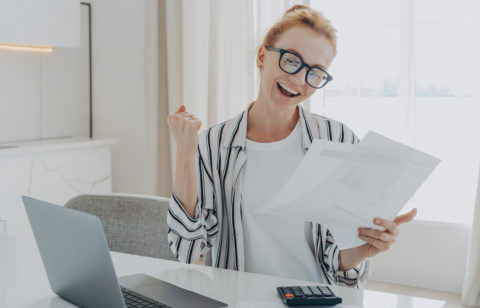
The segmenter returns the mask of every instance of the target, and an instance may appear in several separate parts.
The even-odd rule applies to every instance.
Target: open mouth
[[[293,90],[282,84],[277,82],[277,87],[278,87],[280,92],[284,95],[290,98],[295,97],[299,95],[300,95],[300,93],[294,90]]]

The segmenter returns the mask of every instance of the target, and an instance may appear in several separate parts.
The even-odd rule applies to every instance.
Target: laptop
[[[146,307],[175,307],[184,308],[197,307],[206,308],[227,307],[227,304],[190,291],[147,275],[137,274],[117,278],[115,272],[107,243],[100,219],[96,216],[28,197],[22,196],[23,201],[48,278],[51,287],[54,293],[66,300],[81,307],[91,308]]]

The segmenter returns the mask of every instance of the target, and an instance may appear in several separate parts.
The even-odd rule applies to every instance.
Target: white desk
[[[250,273],[233,271],[150,258],[118,253],[113,252],[112,256],[117,275],[121,276],[137,273],[144,273],[224,302],[228,303],[229,307],[244,308],[250,307],[273,308],[285,308],[277,295],[276,287],[283,285],[312,285],[313,283]],[[51,291],[36,244],[32,237],[8,237],[0,235],[0,308],[20,307],[43,308],[50,307],[54,308],[75,307],[57,296]],[[334,306],[338,308],[353,307],[406,308],[428,308],[451,307],[442,301],[398,295],[387,293],[337,287],[332,288],[337,295],[342,297],[345,304]]]

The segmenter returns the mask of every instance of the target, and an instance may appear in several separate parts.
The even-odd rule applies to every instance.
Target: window
[[[362,137],[371,129],[442,159],[440,165],[407,205],[406,210],[417,206],[419,219],[471,224],[480,156],[480,103],[480,21],[475,15],[480,9],[480,2],[473,0],[450,1],[444,0],[345,0],[339,1],[311,0],[310,5],[324,13],[338,31],[338,53],[329,70],[335,79],[325,89],[317,92],[311,99],[311,111],[342,121]]]

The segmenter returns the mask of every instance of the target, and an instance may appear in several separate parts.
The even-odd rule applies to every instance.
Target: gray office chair
[[[166,222],[169,200],[168,198],[140,195],[118,194],[85,194],[74,197],[65,204],[66,207],[95,215],[100,218],[107,240],[110,250],[118,252],[177,261],[168,244],[167,235],[168,228]]]

